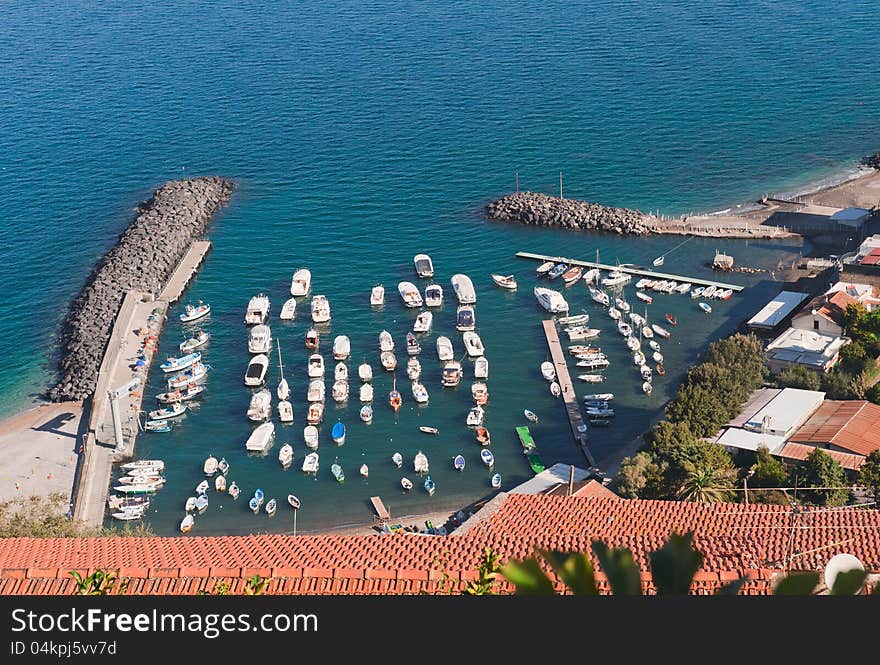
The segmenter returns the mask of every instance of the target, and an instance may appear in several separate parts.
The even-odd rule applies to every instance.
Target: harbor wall
[[[127,291],[138,290],[155,296],[159,294],[194,241],[204,233],[213,215],[228,202],[234,186],[233,181],[215,176],[170,181],[155,191],[153,197],[138,206],[136,217],[120,237],[116,245],[98,262],[80,294],[73,302],[62,327],[60,345],[62,350],[57,383],[47,391],[46,396],[52,402],[86,399],[94,392],[100,365],[108,343],[116,316]]]

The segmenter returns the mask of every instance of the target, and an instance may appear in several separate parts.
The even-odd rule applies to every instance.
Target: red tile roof
[[[867,456],[874,450],[880,448],[880,406],[863,400],[834,401],[826,400],[820,408],[796,431],[789,441],[816,446],[834,446],[855,454]]]
[[[709,504],[535,495],[508,495],[499,509],[461,535],[443,537],[410,535],[376,536],[283,536],[51,539],[16,538],[0,540],[0,594],[71,594],[76,589],[68,571],[115,570],[128,581],[127,594],[195,594],[202,590],[212,591],[218,580],[231,583],[231,593],[242,593],[247,578],[257,574],[271,578],[268,593],[321,594],[408,594],[459,590],[478,575],[476,569],[484,547],[493,547],[502,559],[530,557],[536,548],[589,552],[592,541],[600,539],[613,546],[630,548],[642,571],[645,592],[653,591],[647,555],[664,543],[671,531],[695,531],[695,545],[706,557],[692,591],[709,594],[728,580],[748,575],[747,593],[768,593],[772,578],[790,563],[793,569],[821,569],[832,555],[845,551],[857,555],[869,570],[880,571],[880,511],[859,509],[809,510],[794,515],[788,507],[772,505]],[[512,590],[502,581],[500,591]]]
[[[842,325],[843,317],[847,305],[852,304],[859,304],[859,301],[844,291],[837,291],[826,300],[825,294],[814,299],[805,307],[803,311],[808,313],[815,309],[816,314],[838,325]]]
[[[789,460],[803,461],[815,450],[815,446],[801,444],[789,442],[777,453],[779,457]],[[859,470],[865,460],[865,456],[831,450],[822,450],[834,459],[845,469],[855,471]]]

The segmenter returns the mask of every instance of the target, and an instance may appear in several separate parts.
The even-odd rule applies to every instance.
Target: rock
[[[862,159],[862,164],[875,169],[880,170],[880,152],[878,152],[867,156]]]

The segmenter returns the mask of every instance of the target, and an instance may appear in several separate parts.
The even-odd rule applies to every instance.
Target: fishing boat
[[[156,397],[157,401],[162,404],[171,404],[179,402],[191,400],[202,394],[206,390],[204,386],[193,383],[188,385],[184,388],[158,394]]]
[[[417,473],[427,473],[429,470],[429,465],[427,457],[420,449],[414,457],[413,463],[414,467],[414,471]]]
[[[373,408],[369,405],[365,405],[361,407],[359,414],[361,420],[366,424],[370,424],[373,419]]]
[[[302,471],[305,473],[316,473],[319,467],[319,455],[315,452],[311,452],[305,456],[302,466]]]
[[[187,304],[184,309],[184,312],[180,313],[179,318],[182,323],[189,323],[198,320],[210,314],[211,309],[210,305],[199,300],[197,305]]]
[[[344,424],[341,421],[334,424],[331,431],[331,436],[333,441],[339,446],[344,445],[346,436],[346,429]]]
[[[368,363],[364,362],[358,367],[358,373],[359,377],[362,382],[368,382],[372,380],[373,373],[371,367]]]
[[[367,383],[361,385],[359,392],[359,400],[362,402],[372,402],[374,395],[374,390],[371,384]]]
[[[428,495],[432,497],[435,492],[436,486],[434,481],[432,480],[430,476],[427,476],[424,482],[424,488]]]
[[[295,318],[296,306],[297,302],[296,302],[295,298],[291,298],[286,300],[282,307],[279,319],[283,320],[292,320]]]
[[[402,455],[398,452],[395,452],[392,456],[392,460],[395,465],[399,468],[401,468],[403,463],[403,459]]]
[[[345,478],[344,472],[341,466],[338,462],[338,457],[335,462],[331,466],[331,473],[336,480],[340,484],[344,482]]]
[[[287,497],[287,501],[289,505],[290,505],[292,509],[297,510],[301,507],[301,502],[299,498],[293,494],[289,494]]]
[[[652,391],[652,386],[651,382],[647,381],[645,381],[642,385],[642,389],[644,393],[650,395]]]
[[[265,510],[267,514],[271,516],[275,514],[277,507],[277,503],[275,498],[272,498],[266,503]]]
[[[389,404],[395,412],[399,411],[402,404],[402,396],[396,388],[396,376],[395,376],[392,390],[389,393]]]
[[[639,300],[649,304],[653,303],[653,298],[649,295],[641,291],[637,291],[636,296]]]
[[[192,514],[187,514],[182,520],[180,524],[179,529],[181,533],[189,533],[192,529],[194,525],[194,518]]]
[[[492,489],[497,489],[501,487],[502,479],[501,474],[496,473],[491,476],[490,482]]]
[[[543,277],[547,275],[554,265],[554,261],[544,261],[536,270],[536,277]]]
[[[264,353],[251,357],[247,367],[244,378],[244,384],[247,386],[258,386],[263,384],[268,367],[269,361],[268,357]]]
[[[227,492],[234,500],[238,498],[240,494],[240,489],[236,482],[232,481],[228,487]]]
[[[445,387],[453,387],[458,385],[461,381],[463,374],[461,363],[452,359],[444,365],[442,372],[442,385]]]
[[[485,356],[477,357],[474,362],[474,376],[478,379],[487,379],[489,375],[489,364],[488,360]]]
[[[592,299],[596,302],[604,306],[609,306],[610,302],[610,297],[605,291],[592,287],[589,287],[589,292]]]
[[[468,356],[473,357],[478,357],[484,355],[484,347],[480,337],[476,332],[468,331],[463,334],[463,342]]]
[[[460,331],[473,331],[475,328],[475,312],[473,307],[469,305],[462,305],[457,308],[456,317],[456,329]]]
[[[265,452],[271,445],[274,440],[275,434],[274,425],[271,421],[262,424],[255,429],[247,439],[245,447],[247,451],[261,453]]]
[[[547,273],[547,277],[551,280],[554,280],[559,277],[568,269],[568,265],[564,263],[560,262],[554,265]]]
[[[565,331],[569,338],[569,341],[580,341],[595,338],[602,332],[598,329],[590,328],[586,326],[577,326],[579,327],[567,328]]]
[[[481,460],[487,467],[491,469],[494,465],[494,456],[492,452],[487,448],[483,448],[480,452],[480,456]]]
[[[310,402],[323,402],[325,398],[325,385],[322,379],[312,379],[309,383],[307,391],[307,400]]]
[[[582,267],[578,266],[570,266],[561,276],[565,285],[566,286],[570,286],[578,282],[581,278],[584,272]]]
[[[359,468],[359,473],[364,479],[368,478],[369,472],[368,465],[366,464],[362,464]]]
[[[467,275],[459,273],[452,276],[451,283],[454,291],[460,304],[474,304],[476,301],[476,296],[473,284],[471,280]]]
[[[665,259],[663,255],[659,256],[653,260],[652,265],[655,267],[659,267],[664,265],[664,263]]]
[[[420,426],[419,429],[421,432],[430,434],[437,435],[439,434],[439,430],[437,428],[429,426]]]
[[[549,384],[549,388],[551,395],[555,398],[561,397],[561,388],[559,382],[554,381]]]
[[[187,409],[186,405],[178,402],[157,410],[150,411],[148,415],[151,420],[164,420],[177,417],[183,415]]]
[[[670,313],[666,313],[665,318],[666,322],[673,326],[677,326],[677,319],[674,315]]]
[[[136,461],[128,462],[121,465],[121,468],[128,472],[133,471],[144,472],[148,470],[160,473],[164,471],[165,465],[163,460],[138,460]]]
[[[249,300],[244,320],[245,325],[251,325],[264,324],[267,318],[270,306],[269,298],[266,294],[260,293]]]
[[[429,399],[429,395],[427,390],[423,384],[416,382],[412,382],[412,391],[413,397],[416,403],[420,404],[424,404],[428,403]]]
[[[633,331],[631,326],[627,323],[623,321],[618,321],[617,329],[619,333],[625,337],[627,337],[631,335]]]
[[[419,333],[425,333],[430,331],[432,323],[433,315],[430,311],[425,310],[419,313],[413,325],[413,331]],[[410,349],[410,337],[411,333],[407,333],[407,349],[411,356],[420,352],[420,347],[416,341],[414,354]]]
[[[380,362],[383,367],[386,371],[392,371],[396,369],[397,365],[397,360],[395,354],[391,351],[383,351],[380,355]]]
[[[486,427],[482,426],[477,426],[474,431],[476,441],[482,446],[487,446],[491,445],[491,436],[489,431]]]
[[[305,346],[307,349],[314,350],[318,348],[320,341],[320,336],[318,332],[314,328],[310,328],[307,332],[305,336]]]
[[[307,425],[303,431],[304,442],[307,448],[311,450],[317,450],[319,434],[317,427],[313,425]]]
[[[569,305],[561,293],[554,290],[536,286],[533,290],[535,296],[540,306],[550,313],[568,313],[569,309]]]
[[[705,289],[705,287],[700,286],[695,288],[691,291],[690,297],[693,299],[696,299],[702,296]]]
[[[698,303],[698,304],[701,310],[705,312],[706,313],[711,313],[712,309],[708,304],[704,302],[703,302]]]
[[[423,298],[418,288],[412,283],[408,281],[401,281],[398,286],[399,294],[405,306],[411,308],[421,307],[423,304]]]
[[[517,282],[513,274],[505,276],[498,274],[491,274],[490,276],[495,284],[501,288],[512,290],[517,289]]]
[[[220,492],[225,492],[227,488],[226,478],[222,475],[218,475],[215,479],[215,491]]]
[[[263,324],[258,324],[251,329],[248,340],[248,349],[251,354],[268,354],[271,349],[272,336],[270,326]]]
[[[440,361],[451,361],[454,357],[453,345],[450,339],[445,336],[439,336],[436,341],[437,354]]]
[[[210,334],[200,329],[195,335],[187,338],[178,346],[181,353],[190,353],[196,349],[206,344],[210,339]]]
[[[601,275],[601,270],[597,268],[593,268],[586,271],[583,276],[583,280],[587,285],[597,283]]]
[[[657,335],[663,338],[669,338],[670,336],[669,331],[657,324],[651,324],[651,330]]]
[[[555,368],[552,362],[547,361],[542,362],[540,367],[542,376],[548,381],[552,381],[556,379],[556,373]]]
[[[380,352],[393,351],[394,349],[394,343],[392,335],[388,331],[383,329],[379,335],[379,348]]]
[[[443,299],[443,288],[438,284],[430,284],[425,289],[425,294],[424,298],[426,307],[438,307],[442,305]]]
[[[338,361],[341,361],[349,358],[351,350],[350,341],[349,337],[345,335],[340,335],[335,337],[332,349],[333,358]]]
[[[156,433],[167,433],[171,431],[171,427],[168,421],[147,420],[144,424],[144,430]]]
[[[456,471],[463,471],[466,465],[466,460],[460,453],[453,458],[453,466]]]
[[[288,443],[286,443],[280,448],[278,456],[280,465],[285,469],[289,468],[292,463],[294,454],[293,447]]]
[[[324,358],[319,354],[316,353],[309,356],[307,367],[307,376],[312,379],[324,377],[323,376],[325,372]]]
[[[481,406],[477,405],[471,408],[466,418],[466,424],[469,426],[477,426],[482,424],[484,416],[484,410]]]
[[[604,376],[597,374],[582,374],[578,375],[578,379],[585,382],[590,383],[600,383],[604,382]]]
[[[311,273],[309,269],[305,268],[302,268],[295,271],[292,277],[290,292],[291,295],[297,297],[305,296],[309,291],[311,283]]]
[[[488,403],[489,397],[488,389],[486,384],[482,382],[474,382],[471,389],[473,399],[476,405],[484,405]]]
[[[249,507],[254,514],[258,514],[261,503],[256,497],[252,497],[249,501]]]
[[[413,488],[413,484],[408,478],[404,477],[402,477],[400,482],[402,487],[404,491],[408,491],[412,489]]]
[[[331,312],[329,302],[325,295],[316,295],[312,297],[311,304],[311,315],[314,323],[321,323],[329,321],[331,318]]]
[[[415,381],[419,379],[421,372],[421,364],[419,360],[414,357],[410,357],[407,363],[407,369],[406,367],[407,376],[411,381]]]
[[[434,269],[432,261],[429,255],[420,253],[420,254],[415,255],[413,259],[416,273],[420,278],[434,277]]]
[[[527,409],[523,412],[527,420],[531,421],[532,422],[537,422],[538,420],[538,416],[533,412]]]
[[[370,302],[371,306],[380,306],[384,304],[384,285],[379,284],[371,288]]]
[[[160,364],[160,368],[164,373],[179,372],[188,368],[201,360],[201,353],[196,351],[180,357],[170,357],[164,362]]]
[[[255,422],[260,422],[268,420],[271,416],[271,394],[268,389],[262,389],[252,394],[247,414],[248,419]]]

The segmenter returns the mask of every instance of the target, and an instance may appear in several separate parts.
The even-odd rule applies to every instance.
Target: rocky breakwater
[[[622,208],[609,207],[575,199],[561,198],[533,192],[519,192],[494,201],[487,206],[486,212],[490,219],[502,221],[512,221],[541,226],[557,226],[568,229],[597,230],[621,234],[644,235],[651,233],[655,218],[640,211]]]
[[[98,372],[116,317],[127,290],[136,289],[158,295],[193,242],[203,235],[212,215],[229,201],[234,184],[231,180],[211,176],[167,182],[155,191],[153,197],[138,206],[136,217],[120,237],[117,243],[96,265],[80,294],[72,304],[61,330],[61,357],[57,384],[49,389],[46,396],[53,401],[81,400],[91,395],[95,387]]]

